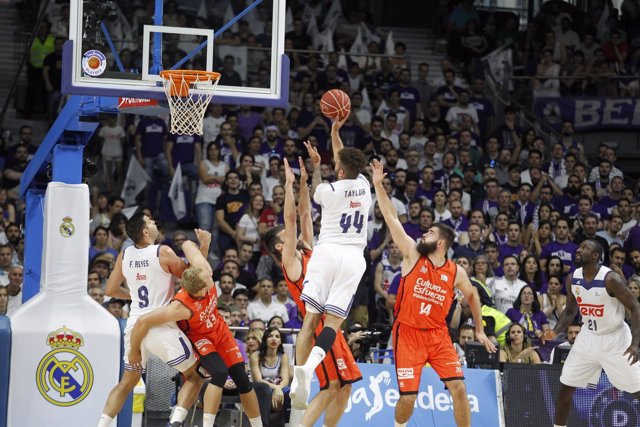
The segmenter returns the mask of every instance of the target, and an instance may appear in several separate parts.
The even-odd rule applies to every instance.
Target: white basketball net
[[[195,81],[189,82],[181,75],[171,74],[163,78],[164,90],[168,100],[169,104],[171,118],[170,123],[171,124],[170,131],[173,134],[190,135],[203,135],[203,121],[206,110],[215,92],[219,78],[212,79],[211,75],[195,75]],[[184,97],[177,95],[171,93],[188,93],[188,96]],[[171,88],[175,85],[176,89]]]

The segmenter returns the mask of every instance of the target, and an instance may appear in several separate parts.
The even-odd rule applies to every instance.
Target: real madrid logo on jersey
[[[42,396],[49,402],[56,406],[66,407],[76,405],[87,397],[93,386],[94,377],[91,365],[85,356],[77,350],[84,345],[84,340],[80,334],[64,326],[49,334],[46,343],[53,349],[43,357],[38,366],[36,374],[37,387]]]
[[[71,217],[67,216],[63,218],[63,222],[60,226],[59,230],[61,235],[66,238],[70,237],[74,234],[75,230],[75,227],[72,222],[73,221]]]

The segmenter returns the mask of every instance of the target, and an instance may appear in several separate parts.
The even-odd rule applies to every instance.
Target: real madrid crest
[[[65,217],[64,217],[62,221],[63,221],[59,228],[60,233],[63,237],[67,238],[72,236],[73,235],[75,231],[75,227],[72,222],[73,220],[71,217],[67,216]]]
[[[92,388],[94,379],[92,368],[87,358],[77,350],[85,344],[81,334],[64,327],[50,333],[47,338],[46,343],[53,349],[43,357],[38,366],[36,374],[36,384],[41,395],[49,402],[56,406],[66,407],[75,405],[87,397]]]

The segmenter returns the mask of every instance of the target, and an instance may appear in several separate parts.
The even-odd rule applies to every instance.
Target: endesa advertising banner
[[[344,426],[368,425],[375,426],[393,426],[395,406],[400,397],[393,365],[375,364],[357,364],[362,372],[363,380],[353,384],[349,402],[339,425]],[[491,370],[467,369],[464,374],[471,410],[471,424],[475,426],[484,426],[501,427],[505,426],[502,414],[502,401],[499,372]],[[422,373],[420,389],[416,401],[414,413],[408,424],[409,427],[455,427],[452,398],[432,368],[425,368]],[[311,397],[319,392],[317,379],[313,379]],[[322,418],[314,426],[322,427]]]

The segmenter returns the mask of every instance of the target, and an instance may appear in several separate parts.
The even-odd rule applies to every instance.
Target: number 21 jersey
[[[345,179],[336,181],[332,183],[321,183],[316,189],[314,196],[314,201],[321,205],[322,211],[321,227],[319,236],[318,244],[327,243],[333,243],[343,245],[354,245],[363,250],[367,243],[367,235],[368,215],[372,204],[372,200],[369,181],[361,174],[355,179]]]
[[[159,257],[160,245],[150,245],[144,248],[128,247],[124,250],[122,261],[122,271],[130,291],[132,301],[128,326],[134,322],[136,318],[156,309],[167,305],[171,300],[174,294],[172,275],[164,271],[160,263]]]

